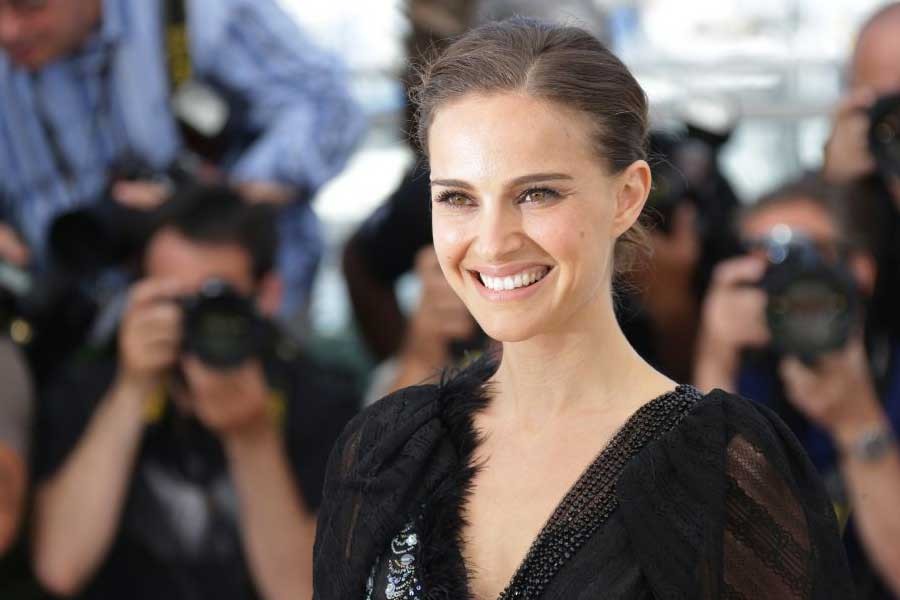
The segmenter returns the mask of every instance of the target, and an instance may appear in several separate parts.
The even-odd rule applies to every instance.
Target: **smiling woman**
[[[417,95],[420,140],[430,160],[435,251],[446,279],[487,334],[502,343],[502,349],[433,386],[410,387],[384,399],[350,423],[331,458],[316,546],[315,593],[320,599],[469,598],[481,599],[713,598],[845,599],[852,595],[834,515],[812,466],[778,417],[719,390],[705,396],[656,372],[629,346],[615,318],[612,282],[641,233],[637,224],[652,183],[645,159],[647,108],[643,91],[622,63],[585,30],[516,19],[488,25],[464,35],[425,69]]]

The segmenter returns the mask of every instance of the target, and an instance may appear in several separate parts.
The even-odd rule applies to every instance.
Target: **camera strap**
[[[173,93],[191,79],[193,75],[189,44],[185,0],[164,0],[164,30],[166,65],[170,88]]]
[[[186,146],[196,154],[213,162],[218,162],[224,146],[224,132],[230,116],[229,104],[213,87],[203,83],[194,70],[194,63],[191,56],[187,9],[187,0],[163,0],[163,43],[170,94],[170,105],[173,114],[180,127]]]

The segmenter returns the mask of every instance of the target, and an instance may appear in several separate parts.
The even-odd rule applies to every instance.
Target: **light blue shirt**
[[[149,167],[162,169],[171,163],[182,146],[171,111],[161,32],[162,12],[158,0],[104,0],[102,26],[78,51],[32,74],[13,64],[0,52],[0,218],[18,228],[38,258],[44,258],[47,228],[57,214],[99,198],[107,186],[108,169],[130,155]],[[276,181],[314,192],[342,169],[363,128],[363,121],[348,92],[346,74],[336,59],[311,45],[293,21],[271,0],[187,0],[189,40],[194,73],[247,108],[242,118],[253,129],[263,132],[229,169],[230,178],[239,181]],[[306,263],[317,260],[322,245],[313,213],[304,202],[283,210],[280,225],[283,244],[279,262],[289,288],[309,282],[290,281],[312,276]],[[57,157],[51,137],[56,137]]]

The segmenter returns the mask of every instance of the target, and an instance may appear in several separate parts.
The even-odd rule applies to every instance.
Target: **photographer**
[[[409,320],[400,349],[394,357],[380,365],[375,371],[372,384],[366,394],[366,404],[371,403],[389,393],[402,388],[436,379],[444,368],[465,359],[465,350],[481,350],[487,342],[468,310],[448,284],[442,273],[433,245],[423,246],[416,254],[414,271],[422,286],[421,296]]]
[[[900,2],[893,2],[883,7],[868,19],[859,32],[846,75],[848,86],[847,93],[835,109],[832,132],[826,145],[822,174],[829,183],[853,186],[854,210],[868,219],[875,255],[879,265],[879,276],[872,303],[870,319],[875,326],[888,331],[895,337],[900,337],[900,313],[895,309],[900,301]]]
[[[118,203],[139,210],[157,207],[172,190],[165,176],[190,151],[200,156],[191,174],[203,180],[218,177],[236,185],[248,200],[278,205],[282,244],[277,265],[285,281],[282,314],[291,318],[304,307],[322,249],[321,234],[309,201],[320,187],[341,170],[362,128],[338,63],[311,44],[273,0],[0,0],[0,132],[0,222],[0,255],[20,257],[29,250],[38,269],[48,266],[48,230],[55,217],[74,208],[97,203],[109,196]],[[116,170],[142,173],[135,180],[116,179]]]
[[[144,253],[144,278],[132,286],[118,334],[117,355],[107,360],[83,357],[54,382],[40,404],[35,466],[37,483],[34,536],[35,571],[42,582],[54,594],[87,598],[309,598],[311,594],[311,557],[316,509],[321,499],[322,478],[330,446],[356,408],[359,400],[281,340],[269,318],[278,304],[279,282],[271,270],[277,238],[269,207],[247,205],[227,188],[192,188],[177,194],[164,211]]]
[[[748,208],[739,223],[739,234],[749,254],[719,264],[703,305],[695,369],[695,384],[702,389],[722,388],[735,391],[773,408],[792,428],[824,478],[840,518],[852,517],[845,539],[861,598],[891,598],[884,585],[900,588],[900,512],[900,459],[894,433],[900,425],[900,364],[873,371],[866,350],[879,357],[884,350],[874,335],[863,339],[863,308],[875,282],[875,264],[845,213],[846,207],[821,180],[808,179],[782,187]],[[872,567],[885,579],[880,582]]]
[[[0,339],[0,379],[3,383],[0,393],[0,558],[4,555],[15,540],[23,514],[27,482],[26,467],[31,429],[31,410],[32,398],[30,381],[21,356],[13,344],[8,339]]]

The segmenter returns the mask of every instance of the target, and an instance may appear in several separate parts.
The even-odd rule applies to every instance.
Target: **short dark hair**
[[[792,203],[800,200],[811,201],[830,217],[843,241],[855,250],[869,250],[869,245],[862,217],[853,207],[853,198],[849,198],[849,189],[826,182],[820,174],[811,172],[783,184],[761,196],[753,203],[743,207],[739,214],[739,224],[748,217],[773,207]]]
[[[420,83],[412,94],[417,110],[417,137],[423,153],[427,156],[428,132],[436,112],[447,103],[472,93],[522,92],[573,110],[587,117],[592,126],[591,136],[596,156],[612,174],[619,173],[638,160],[646,159],[648,142],[648,102],[644,91],[624,64],[594,35],[578,27],[553,24],[526,18],[516,17],[483,25],[465,33],[422,70]],[[630,270],[640,254],[648,254],[647,233],[642,223],[638,222],[621,236],[616,244],[615,267],[617,273]]]
[[[160,210],[151,236],[166,228],[172,228],[190,241],[213,244],[238,244],[250,255],[254,278],[260,279],[274,268],[278,244],[277,228],[274,208],[263,204],[249,204],[232,188],[222,185],[207,185],[195,184],[180,188]]]

